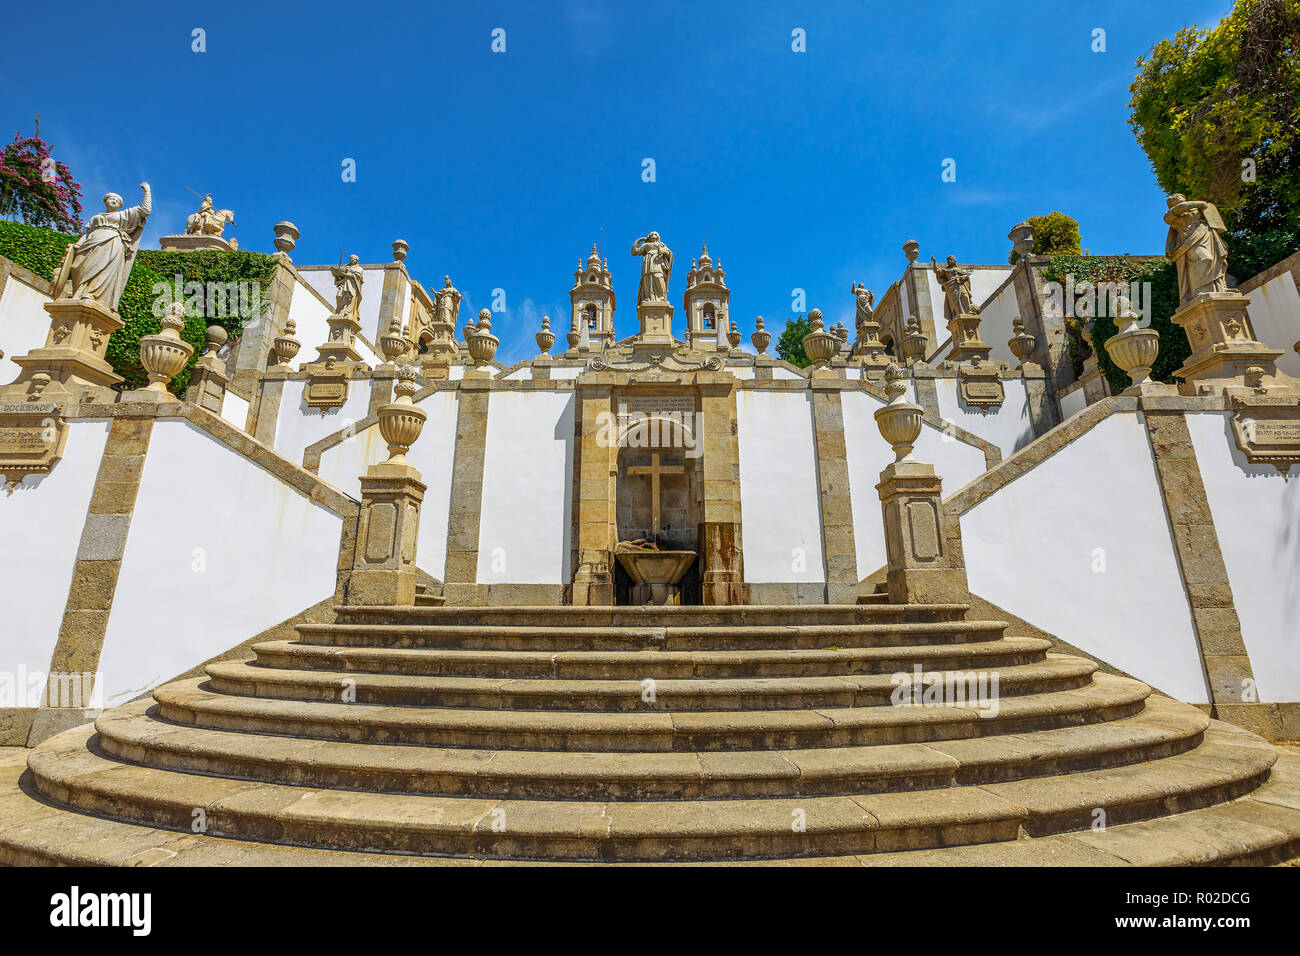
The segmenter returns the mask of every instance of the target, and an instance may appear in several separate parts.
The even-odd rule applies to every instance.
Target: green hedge
[[[139,363],[139,338],[161,331],[160,316],[164,302],[154,311],[162,286],[173,287],[178,275],[182,283],[237,282],[256,283],[265,308],[264,295],[276,269],[273,257],[243,250],[233,251],[166,252],[156,250],[139,251],[117,308],[125,326],[110,337],[106,357],[123,380],[118,390],[134,389],[147,384],[147,375]],[[52,282],[68,245],[78,237],[20,223],[0,221],[0,254]],[[187,300],[186,324],[181,337],[196,349],[187,367],[171,381],[172,390],[179,395],[185,393],[194,363],[203,349],[207,324],[221,324],[234,341],[240,337],[247,317],[238,313],[217,315],[217,303],[190,296]]]

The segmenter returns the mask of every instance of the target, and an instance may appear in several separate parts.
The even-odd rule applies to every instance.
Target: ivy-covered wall
[[[198,355],[202,352],[207,325],[223,325],[232,341],[239,339],[245,324],[255,316],[243,308],[230,308],[226,296],[209,296],[206,291],[214,287],[229,288],[231,284],[247,283],[257,294],[245,296],[242,303],[264,308],[264,294],[276,270],[275,260],[268,255],[247,251],[166,252],[142,249],[137,255],[117,309],[125,325],[110,338],[106,357],[123,380],[118,390],[137,388],[147,384],[147,376],[139,362],[139,338],[161,331],[160,319],[179,278],[181,296],[186,303],[186,324],[181,337],[196,349],[187,367],[170,382],[173,392],[183,394]],[[14,222],[0,221],[0,254],[52,282],[69,244],[76,242],[76,236]]]

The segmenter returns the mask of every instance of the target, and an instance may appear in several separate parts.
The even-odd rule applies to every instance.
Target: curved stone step
[[[741,749],[829,747],[946,740],[1100,723],[1139,713],[1150,692],[1141,682],[1095,673],[1092,683],[1075,689],[1001,699],[997,713],[963,708],[868,707],[740,712],[649,713],[578,713],[558,711],[504,711],[349,704],[217,693],[203,677],[175,682],[153,692],[163,718],[170,722],[204,727],[318,739],[477,748],[621,752],[718,751]]]
[[[1163,758],[1196,747],[1210,721],[1196,709],[1158,698],[1141,714],[1105,725],[1034,732],[1026,735],[960,740],[930,744],[897,744],[806,750],[791,749],[716,753],[671,752],[662,754],[534,751],[502,751],[317,741],[179,726],[157,720],[148,701],[135,702],[101,716],[96,722],[101,747],[109,756],[150,767],[303,786],[402,793],[567,800],[648,800],[858,794],[967,785],[1067,773]]]
[[[963,620],[970,607],[964,604],[902,605],[893,604],[853,605],[806,605],[664,606],[445,606],[441,607],[379,606],[339,606],[334,609],[338,623],[379,624],[403,628],[427,624],[447,624],[481,626],[624,627],[714,626],[724,628],[783,625],[802,626],[883,623],[930,623]]]
[[[1039,834],[1077,828],[1080,807],[1103,810],[1112,824],[1212,805],[1238,797],[1263,783],[1277,754],[1269,748],[1246,747],[1211,730],[1197,749],[1149,763],[1006,784],[865,795],[760,799],[612,802],[521,800],[384,794],[314,789],[220,778],[121,764],[98,753],[89,728],[79,728],[52,738],[32,752],[28,762],[35,784],[47,798],[79,810],[155,826],[190,829],[199,811],[208,833],[262,841],[358,850],[524,859],[657,861],[848,855],[1014,840],[1022,827]]]
[[[831,648],[811,650],[677,651],[569,651],[565,652],[372,647],[336,649],[281,639],[252,645],[258,667],[336,671],[354,673],[465,677],[581,680],[708,679],[807,677],[909,672],[918,665],[929,671],[1003,668],[1042,661],[1052,644],[1045,640],[1023,637],[957,645],[921,645],[905,647]]]
[[[747,711],[888,705],[900,686],[893,674],[876,675],[764,678],[635,680],[477,678],[271,669],[246,662],[222,661],[206,666],[212,688],[226,693],[308,700],[334,700],[411,706],[516,710],[565,710],[591,712]],[[1042,662],[993,668],[985,678],[990,689],[995,675],[1002,697],[1074,688],[1087,683],[1098,667],[1092,661],[1050,654]]]
[[[395,627],[387,624],[296,624],[300,643],[331,647],[373,647],[537,651],[624,651],[653,650],[670,651],[807,650],[834,646],[843,648],[975,643],[1000,639],[1006,627],[1006,622],[953,620],[932,622],[755,625],[744,627],[714,626],[605,627],[585,626],[416,624]]]
[[[1248,796],[1210,807],[1107,828],[987,844],[845,856],[735,861],[740,865],[861,866],[1191,866],[1237,864],[1266,865],[1300,857],[1300,756],[1283,753],[1274,765],[1269,779]],[[169,866],[259,865],[264,866],[452,866],[517,865],[512,861],[349,852],[248,841],[157,828],[87,815],[32,798],[18,784],[25,771],[25,757],[0,758],[0,863],[8,865]],[[1218,730],[1236,731],[1216,723]]]

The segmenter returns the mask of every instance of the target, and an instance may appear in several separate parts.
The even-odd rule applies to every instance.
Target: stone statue
[[[336,287],[336,314],[346,314],[359,321],[361,317],[359,313],[364,275],[364,270],[359,264],[359,256],[351,255],[348,264],[330,268]]]
[[[233,211],[228,209],[214,209],[211,199],[211,194],[206,194],[202,199],[199,211],[187,217],[186,235],[204,235],[221,236],[225,225],[229,223],[235,225]]]
[[[874,294],[861,283],[853,283],[851,287],[851,293],[855,295],[857,304],[855,324],[860,338],[863,333],[864,326],[874,321]]]
[[[648,236],[638,239],[631,248],[631,255],[643,257],[637,304],[653,301],[666,303],[673,260],[672,251],[661,241],[658,232],[651,232]]]
[[[976,310],[972,300],[970,272],[958,266],[955,256],[948,255],[945,266],[940,266],[933,256],[931,260],[935,267],[935,272],[945,294],[945,304],[944,311],[945,319],[950,319],[962,314],[975,314]]]
[[[66,281],[71,282],[70,297],[76,299],[90,299],[111,310],[115,310],[137,254],[145,222],[151,213],[151,191],[147,181],[140,184],[143,195],[140,206],[124,209],[121,195],[110,192],[104,196],[105,212],[93,216],[87,224],[83,236],[75,243],[66,274],[61,272],[54,286],[57,296]]]
[[[458,307],[462,297],[458,290],[454,288],[449,276],[444,275],[444,287],[434,293],[435,309],[435,323],[454,327],[458,317]]]
[[[1227,247],[1221,235],[1226,228],[1215,204],[1204,201],[1189,201],[1181,194],[1173,194],[1167,198],[1168,209],[1163,219],[1170,226],[1166,243],[1166,254],[1176,265],[1181,302],[1185,303],[1202,292],[1226,292]]]

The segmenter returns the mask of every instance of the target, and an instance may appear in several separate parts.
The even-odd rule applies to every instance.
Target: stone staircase
[[[180,681],[42,744],[21,761],[0,762],[0,862],[477,864],[528,861],[1006,864],[1274,862],[1300,853],[1300,760],[1132,681],[1098,673],[1093,662],[1048,653],[1048,641],[1006,636],[1001,622],[969,620],[963,605],[901,606],[872,602],[856,605],[785,607],[338,608],[336,624],[299,624],[298,640],[258,643],[255,661],[212,663],[205,678]],[[979,672],[997,676],[997,699],[960,706],[896,706],[897,675],[919,670],[928,675]]]

